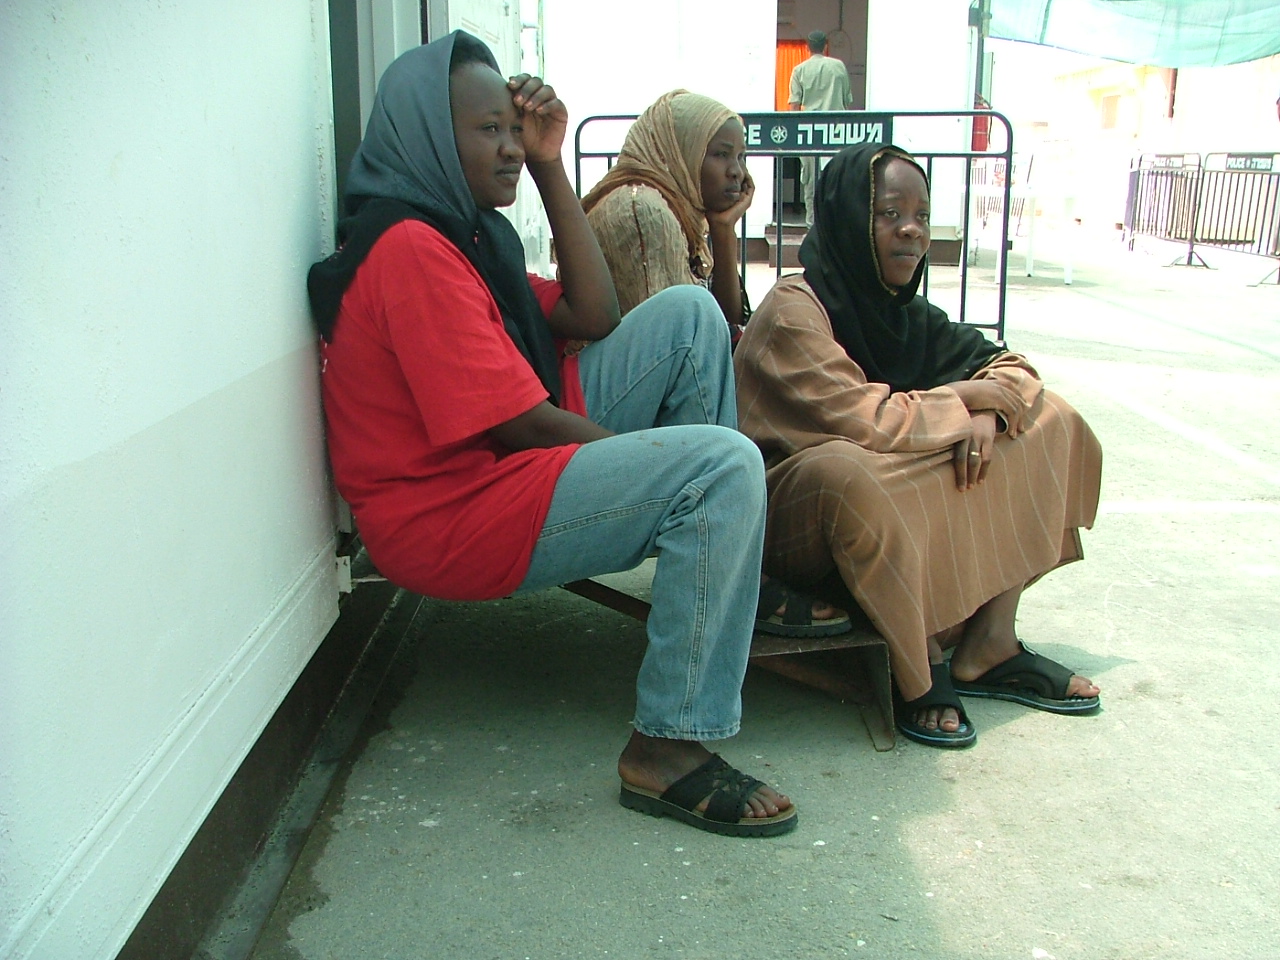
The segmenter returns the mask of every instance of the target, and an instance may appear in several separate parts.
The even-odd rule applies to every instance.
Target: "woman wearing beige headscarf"
[[[750,311],[738,272],[736,225],[750,205],[755,187],[745,167],[745,143],[741,120],[734,112],[714,99],[677,89],[664,95],[642,113],[629,130],[615,165],[582,201],[613,278],[623,314],[671,285],[696,284],[708,287],[724,312],[736,345]],[[830,636],[851,630],[849,614],[775,579],[762,576],[755,629],[792,637]]]
[[[623,313],[666,287],[695,283],[710,288],[731,326],[735,343],[749,312],[738,275],[736,225],[750,205],[755,187],[745,167],[745,144],[741,121],[733,111],[713,99],[679,89],[665,94],[643,112],[630,129],[615,165],[582,201],[614,280]]]

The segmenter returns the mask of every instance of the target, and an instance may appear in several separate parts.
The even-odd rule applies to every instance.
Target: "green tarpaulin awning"
[[[1280,0],[984,0],[990,16],[988,31],[990,37],[1028,42],[1126,62],[1167,67],[1218,66],[1249,61],[1280,54]]]

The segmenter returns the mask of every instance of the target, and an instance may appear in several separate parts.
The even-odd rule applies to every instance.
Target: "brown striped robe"
[[[947,387],[891,395],[886,384],[870,382],[834,339],[826,311],[800,275],[781,279],[754,314],[734,355],[741,429],[761,447],[766,462],[769,497],[765,571],[800,586],[817,584],[834,569],[888,643],[893,673],[904,699],[915,699],[931,687],[926,639],[968,619],[985,601],[1082,556],[1078,528],[1092,526],[1099,498],[1101,447],[1088,425],[1070,405],[1046,389],[1024,357],[1005,353],[974,375],[1001,383],[1010,432],[998,436],[985,482],[969,491],[956,489],[952,445],[970,435],[970,415],[958,395]]]

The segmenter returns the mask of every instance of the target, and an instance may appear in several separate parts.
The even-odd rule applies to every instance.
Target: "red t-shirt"
[[[457,248],[432,227],[416,220],[392,226],[373,247],[343,298],[331,342],[322,342],[322,383],[329,452],[338,489],[352,509],[373,564],[393,582],[415,592],[444,599],[488,599],[510,594],[522,583],[558,479],[578,445],[511,452],[489,436],[488,430],[529,410],[549,397],[539,378],[505,332],[499,310],[480,276]],[[562,362],[563,408],[585,415],[575,356]],[[548,314],[563,293],[558,282],[529,277],[543,314]]]

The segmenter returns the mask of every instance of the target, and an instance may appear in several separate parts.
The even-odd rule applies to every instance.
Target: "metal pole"
[[[973,232],[972,201],[973,157],[967,157],[965,179],[963,209],[963,238],[960,265],[960,282],[961,294],[960,318],[963,322],[965,306],[965,293],[968,281],[970,244],[974,242]]]
[[[1013,176],[1013,160],[1014,154],[1013,133],[1011,124],[1002,116],[1006,129],[1006,174],[1004,188],[1004,215],[1002,219],[1002,235],[1000,247],[999,272],[997,276],[998,288],[997,339],[1002,345],[1005,340],[1005,316],[1007,296],[1007,249],[1009,241],[1009,227],[1011,207],[1011,191]]]
[[[775,232],[775,279],[780,278],[782,273],[783,246],[782,242],[783,234],[783,215],[782,178],[783,158],[777,155],[774,159],[774,210]]]
[[[1188,247],[1185,266],[1193,266],[1193,260],[1196,235],[1198,228],[1200,204],[1200,195],[1203,183],[1204,171],[1203,166],[1198,166],[1193,179],[1193,194],[1191,220],[1188,229]]]
[[[926,258],[926,266],[922,281],[923,288],[920,292],[921,296],[928,297],[931,264]],[[929,183],[933,183],[933,166],[932,157],[928,157],[925,164],[926,176]],[[961,312],[960,319],[962,322],[964,309],[963,302],[963,284],[962,286]]]

